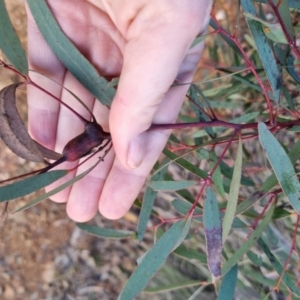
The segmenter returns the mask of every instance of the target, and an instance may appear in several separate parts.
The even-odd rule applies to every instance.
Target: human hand
[[[111,132],[114,148],[97,167],[77,183],[52,197],[55,202],[67,202],[67,214],[74,220],[81,222],[91,219],[99,209],[104,216],[111,219],[120,218],[127,212],[140,191],[148,175],[167,141],[170,131],[158,131],[146,132],[152,123],[170,123],[175,122],[188,87],[187,85],[170,88],[175,79],[181,82],[191,82],[204,45],[202,43],[190,49],[192,41],[208,24],[212,0],[193,1],[187,0],[142,1],[134,0],[129,2],[120,0],[111,1],[85,0],[48,0],[47,2],[64,32],[89,61],[96,67],[101,75],[108,77],[120,76],[117,92],[110,111],[96,100],[64,67],[51,51],[36,26],[28,9],[28,52],[30,69],[36,70],[55,80],[59,85],[31,71],[30,76],[34,81],[71,106],[83,116],[89,118],[89,113],[66,91],[60,85],[69,89],[85,102],[105,130]],[[68,141],[83,131],[83,124],[74,114],[47,95],[28,85],[29,130],[33,138],[49,148],[60,152]],[[96,157],[46,189],[51,189],[80,173],[95,162]],[[75,163],[65,163],[63,168],[73,167]]]

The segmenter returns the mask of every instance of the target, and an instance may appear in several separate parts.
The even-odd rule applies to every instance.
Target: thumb
[[[153,121],[159,123],[174,122],[174,113],[155,118],[156,113],[160,107],[165,95],[174,81],[179,71],[182,62],[194,38],[199,32],[203,24],[199,16],[199,10],[194,22],[181,11],[180,14],[174,14],[174,20],[167,19],[162,13],[153,19],[143,20],[140,26],[133,21],[128,31],[127,43],[124,49],[124,55],[123,66],[117,92],[111,108],[109,123],[115,151],[117,157],[123,166],[128,169],[137,167],[142,163],[146,149],[150,147],[147,144],[147,133],[144,133],[150,126]],[[205,15],[205,10],[200,13]]]

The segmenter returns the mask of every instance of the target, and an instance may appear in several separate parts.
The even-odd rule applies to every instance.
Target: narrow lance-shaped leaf
[[[268,246],[261,237],[260,239],[259,237],[258,242],[259,245],[265,253],[278,275],[281,276],[282,272],[283,272],[283,268],[280,263],[276,257],[271,251]],[[287,287],[297,296],[299,297],[300,296],[300,292],[298,288],[295,285],[291,277],[286,273],[282,275],[282,280]]]
[[[20,41],[13,27],[7,12],[5,5],[4,0],[0,0],[0,48],[4,54],[13,66],[21,73],[25,75],[28,74],[28,65],[27,60],[24,49],[23,49]]]
[[[220,267],[221,263],[222,241],[222,226],[219,211],[217,200],[214,192],[211,186],[207,188],[207,189],[204,207],[203,220],[205,236],[206,236],[206,245],[208,261],[208,266],[210,270],[214,277],[217,277],[221,275],[221,269]]]
[[[210,108],[209,102],[206,98],[205,96],[199,88],[195,84],[191,84],[189,91],[190,96],[195,103],[191,102],[190,104],[192,108],[195,113],[198,120],[206,122],[210,121],[210,119],[206,112],[207,109]],[[212,139],[215,135],[213,129],[210,127],[205,127],[204,129],[207,133]],[[203,100],[203,102],[199,100],[198,94]]]
[[[96,69],[91,64],[78,50],[63,32],[52,14],[45,0],[27,0],[31,12],[37,24],[37,25],[43,36],[54,53],[65,66],[81,84],[103,104],[107,106],[110,106],[115,94],[115,90],[113,87],[109,86],[107,80],[100,76]]]
[[[89,225],[84,223],[76,223],[77,227],[78,227],[82,230],[86,231],[91,234],[101,237],[117,239],[125,238],[128,237],[133,236],[134,232],[132,231],[122,230],[118,230],[110,228],[103,228],[96,226]]]
[[[289,7],[291,8],[295,8],[299,10],[300,10],[300,1],[298,0],[288,0],[287,2]],[[268,1],[270,0],[254,0],[257,2],[264,3],[268,4],[269,3]]]
[[[278,182],[277,178],[276,177],[273,172],[273,174],[268,177],[257,191],[256,191],[245,200],[240,203],[237,207],[236,214],[237,215],[245,211],[250,207],[257,201],[263,197],[274,187],[275,187]],[[288,156],[292,163],[293,164],[295,164],[297,160],[300,156],[300,140],[299,138],[295,145],[293,145],[292,149],[289,151]]]
[[[184,189],[197,184],[197,181],[189,180],[184,180],[180,181],[149,181],[148,184],[153,190],[160,191],[174,191]]]
[[[158,192],[154,190],[149,186],[148,186],[144,194],[141,210],[139,218],[137,234],[138,239],[140,242],[143,238],[146,231],[147,226],[151,213],[157,193]],[[153,175],[151,179],[152,180],[157,181],[162,180],[166,172],[168,167],[169,159],[167,159],[160,165],[159,166],[160,170]]]
[[[280,1],[280,4],[278,8],[279,15],[280,15],[283,22],[286,30],[290,38],[294,41],[295,39],[295,33],[292,20],[291,15],[288,4],[288,1],[286,0],[272,0],[275,5],[278,5]]]
[[[165,262],[168,256],[177,244],[179,239],[182,241],[185,237],[189,229],[191,220],[191,215],[188,219],[184,219],[177,222],[160,238],[150,251],[147,252],[143,259],[140,263],[135,271],[133,272],[122,291],[119,297],[120,300],[134,299],[134,297],[140,293],[144,289],[148,282],[154,275],[162,266]]]
[[[177,164],[181,166],[197,176],[204,179],[207,178],[208,174],[207,172],[200,169],[195,165],[182,158],[178,156],[174,153],[165,148],[162,153],[171,159]]]
[[[257,48],[258,52],[272,89],[275,98],[278,103],[280,95],[280,91],[282,84],[281,75],[273,52],[266,38],[262,28],[260,24],[256,21],[249,19],[248,18],[247,22],[251,32]],[[240,0],[244,11],[251,14],[255,16],[256,12],[252,2],[247,0]]]
[[[280,185],[284,193],[297,213],[300,213],[300,184],[299,182],[293,166],[289,158],[284,150],[280,144],[276,139],[270,132],[265,124],[260,122],[258,126],[260,143],[266,152],[267,157],[274,171]]]
[[[216,189],[216,190],[223,199],[226,199],[225,191],[224,189],[222,176],[220,168],[219,164],[212,176],[213,182]],[[215,166],[218,160],[218,158],[215,153],[216,152],[212,152],[211,151],[209,160],[210,168],[211,169],[213,169]]]
[[[270,222],[274,211],[275,205],[273,202],[265,215],[263,219],[258,225],[248,238],[239,249],[237,249],[234,253],[227,261],[223,266],[222,269],[222,275],[226,274],[239,260],[243,255],[247,253],[257,240],[262,234]]]
[[[92,166],[85,171],[76,176],[63,184],[46,193],[39,196],[25,205],[21,207],[14,212],[15,213],[22,211],[37,204],[45,199],[50,197],[54,195],[75,183],[80,180],[95,168],[103,159],[107,152],[106,152],[102,158],[99,158],[97,162]]]
[[[238,267],[237,263],[236,265],[232,267],[230,271],[224,276],[220,289],[218,297],[218,300],[230,300],[234,299],[234,294],[237,281]]]
[[[244,13],[244,14],[247,18],[258,22],[262,24],[261,25],[265,35],[271,40],[277,43],[288,44],[288,42],[285,36],[282,28],[280,24],[278,23],[271,23],[257,17],[249,13]]]
[[[12,200],[29,194],[40,189],[45,187],[66,175],[69,172],[66,170],[59,170],[57,171],[52,171],[34,176],[29,178],[24,179],[15,183],[0,187],[0,202]]]
[[[223,221],[223,243],[224,243],[228,235],[232,225],[235,214],[240,186],[242,166],[242,145],[241,138],[239,138],[239,143],[237,151],[236,159],[234,169],[232,180],[231,182],[227,205]]]

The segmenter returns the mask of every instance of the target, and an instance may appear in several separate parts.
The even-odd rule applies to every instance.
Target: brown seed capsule
[[[85,126],[85,131],[81,134],[77,136],[67,143],[63,150],[62,154],[66,159],[68,161],[75,161],[91,153],[93,149],[101,145],[105,139],[110,139],[110,134],[103,131],[101,126],[95,122],[88,122]]]

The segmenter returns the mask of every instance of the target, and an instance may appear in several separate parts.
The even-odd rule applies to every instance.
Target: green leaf
[[[15,213],[22,211],[29,208],[50,197],[54,195],[68,187],[72,185],[76,182],[83,178],[85,176],[98,165],[101,161],[102,160],[98,160],[94,165],[85,171],[68,181],[54,189],[42,195],[31,201],[25,205],[21,207],[14,212]]]
[[[83,230],[88,232],[89,233],[100,237],[116,239],[120,239],[132,236],[134,235],[134,232],[132,231],[123,230],[119,230],[108,228],[103,228],[96,226],[89,225],[85,223],[76,223],[76,226]]]
[[[191,259],[197,260],[204,264],[208,263],[207,262],[207,258],[205,254],[201,253],[194,249],[189,248],[185,247],[187,246],[181,245],[175,249],[173,253],[181,257],[182,258],[189,260],[193,260]]]
[[[224,243],[230,231],[234,218],[237,204],[238,200],[238,197],[240,186],[242,166],[242,145],[241,138],[239,138],[239,142],[237,152],[235,163],[232,180],[231,182],[227,205],[223,221],[223,231],[222,235],[223,243]]]
[[[59,170],[57,171],[52,171],[34,176],[2,187],[0,187],[0,202],[12,200],[29,194],[47,186],[52,183],[66,175],[69,172],[66,170]]]
[[[151,213],[157,193],[158,192],[154,190],[149,186],[148,186],[145,191],[142,203],[141,211],[139,217],[138,227],[137,234],[138,241],[141,241],[143,238],[147,228],[147,226]],[[160,170],[152,176],[151,180],[155,181],[159,181],[163,179],[168,167],[169,159],[167,159],[159,166]]]
[[[251,14],[245,12],[244,14],[247,18],[258,22],[261,23],[262,28],[265,35],[271,40],[277,43],[288,44],[288,42],[285,36],[282,28],[280,24],[281,23],[270,23]]]
[[[186,215],[191,208],[192,206],[192,204],[185,201],[178,199],[176,199],[172,201],[172,205],[177,211],[183,215]],[[194,211],[194,215],[197,214],[195,215],[199,214],[199,215],[203,213],[202,209],[201,209],[198,207],[196,207]]]
[[[183,180],[181,181],[150,181],[148,182],[148,186],[157,191],[172,191],[181,190],[197,184],[198,183],[197,181],[189,180]]]
[[[287,0],[280,0],[280,6],[279,4],[278,11],[279,15],[280,15],[282,20],[284,24],[284,26],[291,40],[295,41],[295,33],[292,21],[291,14],[289,9],[288,2]],[[275,5],[277,5],[279,1],[279,0],[272,0]]]
[[[205,40],[208,35],[202,35],[200,36],[195,38],[190,47],[191,48],[192,48],[200,43]]]
[[[184,159],[178,156],[165,148],[163,151],[163,153],[177,164],[186,169],[197,176],[204,179],[207,178],[208,174],[207,172],[200,169],[198,167]]]
[[[272,89],[276,102],[279,102],[280,91],[282,84],[281,75],[273,52],[271,47],[266,39],[265,35],[261,26],[258,22],[252,20],[247,19],[247,22],[256,45],[258,52]],[[247,0],[241,0],[242,7],[246,13],[249,13],[255,16],[256,12],[254,7],[251,1]]]
[[[222,174],[221,173],[220,166],[218,165],[214,172],[212,176],[213,182],[216,190],[223,199],[226,199],[225,190],[224,190]],[[218,160],[218,158],[215,153],[216,152],[211,152],[209,162],[211,171],[214,168]]]
[[[300,77],[295,69],[294,61],[295,61],[294,57],[290,54],[286,59],[285,63],[286,65],[286,69],[290,76],[294,79],[296,83],[300,84]],[[293,109],[295,109],[293,99],[290,94],[290,91],[286,88],[285,87],[284,94],[285,98],[289,104],[290,107],[292,104]],[[296,67],[298,68],[297,64]]]
[[[144,289],[144,292],[148,293],[152,293],[156,294],[157,293],[174,291],[180,289],[197,286],[201,285],[200,284],[199,280],[190,280],[184,279],[186,280],[181,280],[175,283],[168,284],[166,285],[162,285],[154,287],[149,287]]]
[[[27,60],[24,49],[23,49],[20,41],[13,27],[6,9],[5,5],[4,0],[0,0],[0,47],[4,54],[10,62],[18,71],[24,75],[28,75],[28,65]]]
[[[210,106],[209,102],[198,86],[194,84],[191,84],[191,85],[188,92],[190,97],[195,102],[190,101],[190,104],[197,117],[198,121],[208,122],[210,119],[206,111],[209,110]],[[204,129],[207,134],[211,137],[213,138],[215,135],[213,129],[210,127],[205,127]],[[199,95],[202,100],[201,102],[199,98],[199,97]]]
[[[122,291],[119,297],[120,300],[124,300],[133,299],[137,295],[144,289],[148,282],[162,266],[165,262],[168,256],[178,242],[178,240],[183,240],[187,233],[190,226],[191,218],[190,215],[189,219],[184,219],[177,222],[160,238],[150,251],[148,251],[134,272],[133,272]]]
[[[300,10],[300,4],[299,0],[288,0],[287,3],[288,1],[288,6],[291,8],[295,8]],[[254,0],[257,2],[264,3],[268,4],[269,3],[268,1],[270,0]]]
[[[50,47],[55,54],[64,65],[80,83],[104,105],[110,106],[115,94],[115,89],[109,85],[108,81],[99,75],[96,69],[91,64],[78,50],[62,31],[47,5],[45,0],[27,0],[28,5],[40,31]]]
[[[219,291],[218,300],[229,300],[234,299],[234,294],[237,281],[238,267],[236,263],[231,269],[224,277]]]
[[[236,215],[237,215],[245,211],[250,207],[256,202],[265,196],[271,189],[275,187],[278,182],[277,177],[273,174],[269,176],[259,188],[259,189],[252,194],[247,199],[243,201],[237,206]],[[291,160],[292,164],[295,164],[297,160],[300,156],[300,138],[292,148],[288,154],[289,159]]]
[[[291,161],[284,150],[280,144],[276,139],[270,132],[265,124],[260,122],[258,126],[260,143],[266,152],[267,157],[273,169],[281,187],[284,193],[297,213],[300,213],[300,184]]]
[[[204,206],[203,221],[204,230],[206,238],[206,245],[208,260],[208,265],[209,269],[213,276],[217,277],[221,275],[221,268],[220,270],[221,263],[222,241],[222,227],[217,200],[212,188],[213,187],[207,187],[205,202]]]
[[[259,245],[265,253],[278,275],[281,276],[282,272],[283,272],[283,268],[277,258],[273,254],[266,243],[264,241],[261,237],[260,239],[259,237],[258,242]],[[287,273],[285,272],[282,276],[282,280],[284,283],[295,295],[299,297],[300,296],[300,292],[298,288],[295,285],[293,281]]]
[[[243,255],[247,253],[257,240],[262,234],[270,222],[271,221],[275,206],[273,202],[262,220],[251,234],[239,249],[235,250],[234,254],[229,258],[223,266],[222,269],[222,275],[225,275],[238,261]]]
[[[233,173],[233,169],[234,168],[230,167],[222,161],[221,160],[220,165],[221,172],[226,178],[231,179],[232,179]],[[251,178],[241,175],[241,184],[247,186],[253,186],[255,185]]]
[[[248,258],[249,258],[254,265],[257,266],[257,267],[262,265],[263,263],[263,261],[262,257],[261,257],[250,250],[247,253]]]
[[[242,58],[244,59],[244,56],[240,49],[237,46],[228,36],[229,35],[223,27],[222,29],[219,33],[219,34],[222,38],[234,51],[237,54]],[[219,28],[218,26],[212,18],[210,20],[210,26],[216,30]]]

